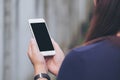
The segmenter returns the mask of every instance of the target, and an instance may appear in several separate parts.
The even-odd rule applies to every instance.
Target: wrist
[[[47,75],[48,71],[48,70],[46,66],[42,66],[36,65],[38,66],[34,66],[34,74],[36,75],[40,73],[46,73]]]

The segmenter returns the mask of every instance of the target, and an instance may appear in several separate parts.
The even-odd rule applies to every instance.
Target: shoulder
[[[108,41],[105,40],[92,44],[86,46],[82,46],[77,48],[72,49],[68,54],[67,56],[76,56],[74,55],[78,56],[76,55],[81,55],[93,52],[94,51],[98,51],[102,49],[107,48],[109,46],[110,48],[110,45]]]
[[[113,53],[116,53],[116,56],[117,54],[118,56],[117,52],[118,54],[120,52],[120,48],[117,47],[113,45],[110,41],[106,40],[104,40],[93,44],[91,44],[86,46],[82,46],[77,48],[72,49],[66,56],[65,59],[65,61],[69,61],[67,62],[71,61],[71,63],[74,61],[87,61],[85,60],[89,61],[95,59],[93,60],[97,60],[104,57],[104,56],[111,55],[112,57]]]
[[[70,51],[66,56],[64,61],[66,63],[67,62],[68,63],[68,62],[73,64],[74,61],[74,63],[77,61],[78,62],[78,61],[83,61],[86,57],[91,57],[91,55],[96,54],[96,52],[98,52],[101,51],[102,48],[105,48],[105,45],[107,45],[107,43],[105,41],[101,41],[90,45],[87,45],[87,46],[81,46],[81,47],[75,48]],[[104,46],[104,47],[103,47]]]
[[[73,63],[79,62],[77,61],[82,62],[84,63],[85,62],[93,62],[97,60],[100,60],[104,58],[105,60],[113,56],[118,57],[116,56],[120,56],[119,51],[120,53],[120,48],[113,45],[110,41],[106,40],[105,40],[92,44],[85,46],[80,46],[82,47],[72,49],[65,58],[65,61],[68,62],[70,61],[71,65]],[[109,54],[109,57],[104,57],[107,56],[108,56]]]

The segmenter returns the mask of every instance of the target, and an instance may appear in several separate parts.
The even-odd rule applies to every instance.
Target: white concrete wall
[[[28,23],[28,19],[36,17],[35,16],[35,1],[31,0],[20,0],[19,3],[19,15],[18,22],[19,20],[18,24],[19,23],[18,27],[19,25],[18,31],[19,29],[18,36],[19,36],[18,39],[18,52],[19,50],[18,55],[18,62],[19,62],[18,66],[19,64],[18,69],[19,67],[18,74],[18,80],[30,80],[31,76],[32,78],[33,72],[32,73],[33,69],[32,66],[30,62],[31,61],[29,61],[26,53],[27,53],[28,44],[31,36],[30,35],[30,31]]]
[[[48,25],[49,28],[50,26],[50,32],[53,38],[55,38],[55,40],[65,49],[63,50],[67,50],[70,44],[73,37],[74,36],[76,35],[81,23],[85,21],[87,18],[86,14],[87,15],[86,11],[87,13],[86,9],[87,11],[86,5],[88,0],[48,0],[46,4],[47,4],[47,9],[45,9],[46,14],[45,17],[47,21]]]
[[[0,16],[0,80],[3,80],[3,0],[0,0],[0,11],[1,9]]]

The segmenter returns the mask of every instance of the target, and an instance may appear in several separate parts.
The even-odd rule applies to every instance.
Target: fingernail
[[[31,43],[34,43],[34,38],[31,38],[30,42],[31,40]]]

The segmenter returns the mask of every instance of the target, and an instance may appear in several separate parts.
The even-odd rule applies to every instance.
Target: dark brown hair
[[[94,11],[93,18],[92,18],[90,27],[86,36],[86,38],[85,43],[98,38],[103,37],[109,36],[116,35],[117,32],[120,31],[120,0],[96,0],[96,5]]]

